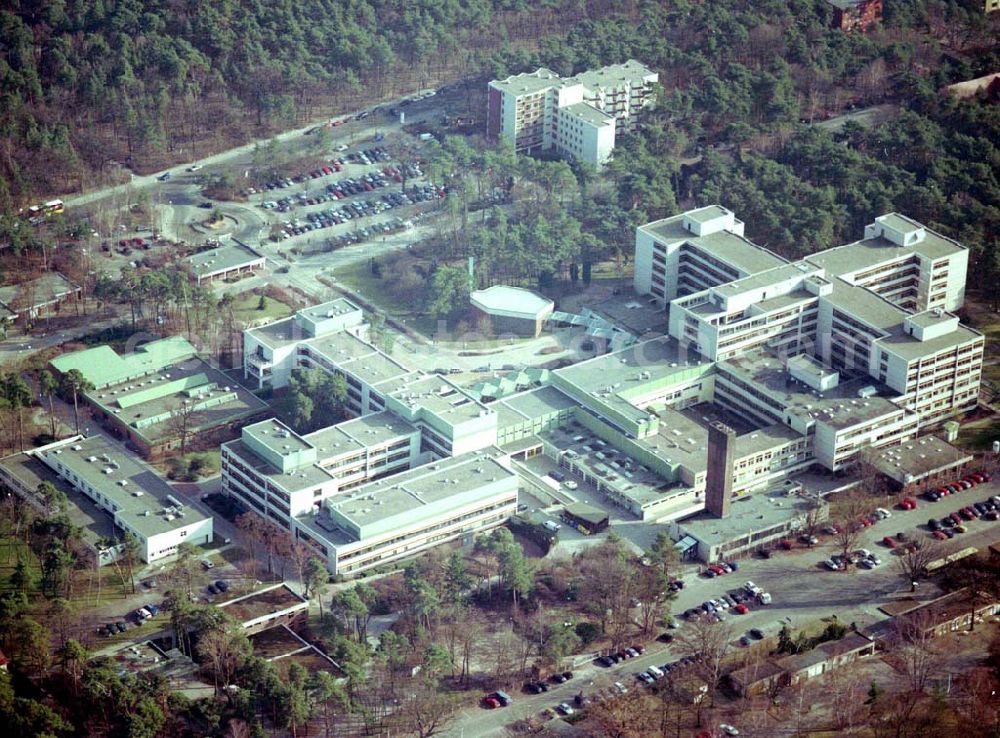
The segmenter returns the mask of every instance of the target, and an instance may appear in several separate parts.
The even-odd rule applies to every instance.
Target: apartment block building
[[[555,149],[561,153],[600,167],[611,157],[617,133],[634,131],[640,111],[653,104],[653,86],[658,80],[658,75],[634,60],[564,78],[545,68],[490,82],[488,92],[487,137],[495,142],[502,137],[511,142],[518,152]]]

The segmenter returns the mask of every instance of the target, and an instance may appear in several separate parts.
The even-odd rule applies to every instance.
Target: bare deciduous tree
[[[887,657],[905,677],[909,690],[914,693],[925,692],[933,675],[940,669],[941,657],[933,647],[933,621],[929,613],[918,612],[895,619]]]
[[[940,548],[935,540],[923,541],[915,540],[900,550],[895,558],[895,566],[903,578],[910,586],[912,592],[916,591],[917,585],[920,579],[926,576],[926,566],[940,556]]]
[[[696,672],[709,686],[710,704],[714,705],[714,692],[718,686],[727,654],[734,636],[732,628],[728,623],[711,621],[706,615],[692,620],[679,634],[677,638],[678,645],[682,650],[696,659]]]
[[[863,527],[861,521],[871,510],[871,502],[858,493],[854,492],[843,496],[834,503],[831,517],[836,521],[837,532],[833,538],[841,554],[846,558],[855,547]]]

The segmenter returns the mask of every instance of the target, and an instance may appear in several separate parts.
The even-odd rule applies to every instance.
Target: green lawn
[[[395,289],[391,281],[375,277],[372,273],[368,262],[360,261],[337,269],[332,273],[337,282],[359,294],[367,301],[377,306],[386,312],[398,317],[415,315],[413,296],[404,294]]]
[[[243,323],[250,322],[270,322],[284,318],[293,314],[293,309],[284,303],[269,297],[265,297],[265,310],[258,310],[260,296],[250,291],[236,296],[233,306],[234,313],[236,320]]]
[[[984,450],[990,448],[993,441],[1000,438],[1000,418],[988,418],[963,426],[960,430],[956,445],[972,450]]]

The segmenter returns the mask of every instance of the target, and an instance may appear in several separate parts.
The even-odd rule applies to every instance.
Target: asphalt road
[[[751,580],[773,595],[771,606],[754,606],[747,615],[730,614],[720,626],[730,629],[734,652],[741,649],[737,639],[751,628],[760,628],[770,638],[787,622],[793,629],[813,625],[834,614],[842,623],[866,624],[886,618],[877,607],[904,597],[932,598],[938,590],[931,582],[922,582],[914,595],[894,561],[896,557],[880,542],[883,537],[902,531],[915,540],[932,540],[925,526],[930,516],[938,518],[980,500],[1000,493],[1000,485],[990,482],[930,504],[919,497],[916,511],[891,510],[892,517],[862,531],[856,546],[876,553],[884,563],[872,571],[853,567],[839,573],[826,570],[820,563],[838,550],[830,536],[822,536],[819,544],[811,548],[798,546],[790,552],[775,552],[771,559],[742,559],[739,571],[710,580],[698,575],[696,566],[685,567],[685,586],[671,606],[678,615]],[[680,658],[685,653],[675,643],[668,646],[652,642],[643,656],[606,669],[590,662],[574,670],[574,680],[537,696],[520,693],[520,684],[512,685],[513,705],[491,712],[479,706],[480,693],[469,696],[470,705],[462,709],[443,735],[470,738],[504,735],[507,725],[520,719],[537,715],[563,701],[571,702],[576,693],[607,689],[615,681],[620,681],[630,689],[643,689],[634,676],[637,671]],[[965,524],[969,532],[936,543],[942,556],[972,545],[982,549],[1000,538],[1000,523],[974,520]],[[726,715],[724,720],[740,727],[737,716]],[[872,508],[885,505],[884,501],[872,504]]]

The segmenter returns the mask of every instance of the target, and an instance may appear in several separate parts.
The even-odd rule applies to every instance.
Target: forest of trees
[[[474,73],[502,41],[532,39],[564,24],[569,18],[631,9],[632,3],[550,0],[530,4],[522,0],[328,0],[263,2],[159,0],[54,0],[44,3],[5,3],[0,15],[0,210],[36,197],[69,191],[104,171],[112,159],[146,170],[248,138],[332,108],[367,102]]]

